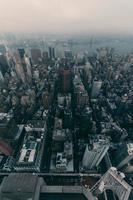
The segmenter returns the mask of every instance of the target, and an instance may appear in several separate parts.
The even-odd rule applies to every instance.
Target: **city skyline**
[[[133,200],[133,44],[133,28],[132,24],[133,14],[133,2],[130,0],[56,0],[0,0],[0,200],[50,200],[54,199],[65,200]]]

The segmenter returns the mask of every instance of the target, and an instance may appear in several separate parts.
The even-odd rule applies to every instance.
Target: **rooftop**
[[[36,190],[35,189],[37,182],[38,177],[35,175],[29,174],[25,174],[26,173],[22,174],[11,174],[7,177],[3,179],[5,180],[2,182],[1,191],[3,193],[7,193],[22,192],[20,193],[25,192],[32,193]]]

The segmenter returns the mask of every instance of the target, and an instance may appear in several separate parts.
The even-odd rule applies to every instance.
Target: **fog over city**
[[[59,33],[86,33],[90,32],[95,33],[132,33],[133,29],[132,23],[133,15],[133,0],[71,0],[0,0],[0,32],[41,32],[52,33],[50,32]]]

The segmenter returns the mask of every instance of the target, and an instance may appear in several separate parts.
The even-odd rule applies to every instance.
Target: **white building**
[[[86,147],[83,158],[82,163],[83,168],[87,169],[91,169],[90,170],[95,168],[98,167],[98,166],[108,151],[109,147],[109,143],[105,140],[99,139],[97,141],[93,141],[92,146],[90,145],[86,145]]]

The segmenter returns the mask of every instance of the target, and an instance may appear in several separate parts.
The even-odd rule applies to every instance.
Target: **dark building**
[[[10,146],[5,142],[2,140],[0,140],[0,153],[1,151],[4,155],[9,156],[12,154],[13,150],[11,147],[12,146]]]
[[[0,71],[2,72],[3,76],[7,71],[9,67],[7,61],[6,56],[4,54],[0,54]]]
[[[36,48],[32,48],[34,49],[31,49],[31,57],[33,64],[37,64],[41,62],[42,61],[41,50]]]
[[[16,131],[18,128],[13,118],[13,116],[7,113],[0,113],[0,138],[3,139],[7,139],[12,140],[14,137],[14,135]]]
[[[23,48],[19,48],[18,50],[20,58],[23,59],[25,54],[25,50]]]
[[[44,109],[49,109],[49,107],[51,103],[51,95],[48,91],[44,91],[46,92],[43,92],[42,96],[43,106],[44,104]]]
[[[39,184],[40,186],[40,181],[36,175],[28,174],[15,174],[17,175],[12,174],[5,178],[4,179],[1,186],[0,197],[1,200],[9,199],[10,200],[26,200],[28,199],[37,200],[35,199],[39,200],[40,189]]]
[[[69,69],[64,69],[59,71],[60,84],[63,92],[67,93],[68,92],[71,90],[71,79],[72,81],[71,77],[72,79],[71,74],[71,70]]]
[[[17,149],[17,145],[20,145],[23,128],[22,126],[17,126],[17,124],[16,124],[14,119],[13,116],[7,113],[0,113],[0,148],[1,152],[5,155],[10,155]]]
[[[39,177],[36,175],[24,173],[22,174],[10,174],[7,178],[6,176],[2,182],[0,190],[0,199],[3,200],[7,200],[5,199],[12,200],[42,200],[46,199],[47,200],[51,200],[55,198],[62,200],[89,200],[94,200],[94,198],[89,189],[84,188],[86,187],[81,186],[77,186],[69,185],[71,186],[53,185],[47,185],[43,179],[44,178]]]
[[[55,49],[53,47],[49,47],[49,57],[50,59],[54,59],[55,57]]]
[[[72,115],[71,111],[66,109],[64,111],[64,121],[63,119],[64,123],[64,128],[70,128],[71,127]]]

